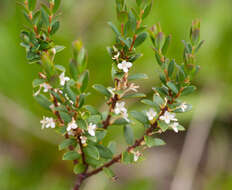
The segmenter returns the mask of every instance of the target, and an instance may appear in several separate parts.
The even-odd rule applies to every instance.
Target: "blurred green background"
[[[172,43],[169,52],[170,57],[174,58],[181,63],[183,46],[181,40],[188,38],[189,28],[193,19],[197,18],[201,19],[202,38],[206,41],[197,58],[197,62],[201,66],[201,70],[194,82],[198,87],[198,92],[185,100],[193,104],[193,110],[181,118],[182,124],[190,130],[176,134],[169,132],[161,137],[167,141],[167,146],[145,152],[146,160],[134,166],[114,165],[119,180],[115,182],[110,181],[102,174],[89,179],[83,189],[88,190],[181,190],[232,190],[232,84],[232,0],[155,0],[150,17],[145,21],[148,26],[160,22],[165,33],[172,33]],[[45,111],[33,100],[31,82],[37,75],[40,68],[36,65],[30,65],[26,62],[24,49],[20,46],[19,34],[23,28],[25,21],[20,8],[14,0],[0,0],[0,190],[70,190],[76,177],[72,174],[72,163],[61,161],[62,153],[58,151],[57,145],[62,138],[50,131],[41,131],[39,121]],[[58,44],[68,47],[56,59],[58,64],[68,65],[71,54],[71,42],[77,39],[81,39],[88,50],[91,83],[101,83],[107,86],[112,85],[110,78],[111,58],[107,55],[106,47],[114,43],[114,35],[106,23],[110,20],[116,22],[114,0],[63,0],[60,12],[61,28],[55,38]],[[158,85],[158,72],[153,53],[151,49],[151,44],[148,39],[139,50],[144,53],[143,57],[135,63],[132,73],[137,71],[147,73],[151,79],[140,83],[142,91],[149,92],[152,86]],[[103,98],[99,94],[88,97],[88,103],[98,106],[101,111],[105,109]],[[120,147],[121,141],[122,128],[116,128],[110,130],[110,137],[117,139]],[[134,107],[141,107],[140,101],[128,102]],[[136,129],[136,133],[139,137],[140,128]],[[130,3],[135,0],[126,0]],[[93,92],[90,86],[89,91]]]

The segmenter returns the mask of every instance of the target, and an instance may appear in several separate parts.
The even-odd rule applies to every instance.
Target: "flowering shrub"
[[[59,146],[59,150],[65,151],[63,160],[73,160],[74,167],[73,171],[77,175],[77,179],[74,190],[78,190],[84,180],[102,171],[113,180],[116,176],[110,168],[114,164],[120,162],[127,164],[138,162],[142,157],[141,150],[166,144],[163,140],[156,137],[168,130],[178,131],[185,130],[176,117],[176,113],[183,113],[191,110],[191,105],[184,102],[180,98],[195,91],[196,87],[190,83],[200,68],[194,63],[195,55],[203,43],[199,38],[200,34],[200,24],[198,20],[193,21],[190,33],[190,42],[184,42],[183,63],[176,63],[174,59],[168,59],[166,55],[171,38],[163,33],[159,24],[154,25],[149,31],[143,23],[144,19],[148,16],[152,6],[152,0],[136,0],[137,8],[128,8],[125,0],[116,0],[116,9],[119,27],[110,22],[108,23],[115,34],[115,44],[107,49],[112,59],[112,78],[114,85],[107,88],[100,84],[96,84],[92,87],[104,96],[109,108],[107,112],[100,113],[95,107],[85,104],[85,99],[89,94],[86,90],[88,85],[89,75],[87,68],[87,55],[81,41],[74,41],[73,46],[73,56],[70,62],[68,72],[63,65],[54,64],[55,55],[63,50],[64,46],[56,45],[52,38],[59,28],[59,24],[57,11],[61,0],[48,0],[47,4],[41,3],[38,10],[36,0],[25,0],[22,5],[29,27],[21,33],[22,45],[26,50],[26,56],[29,63],[35,63],[40,65],[41,71],[33,82],[35,100],[43,107],[51,112],[49,117],[44,116],[41,122],[42,128],[52,128],[66,138]],[[153,99],[145,99],[146,95],[139,92],[139,87],[134,81],[148,78],[146,74],[130,74],[130,69],[141,56],[136,50],[146,39],[149,34],[155,57],[160,69],[160,77],[161,85],[153,88]],[[128,145],[124,152],[116,154],[116,142],[112,141],[108,144],[101,143],[107,134],[108,127],[123,125],[125,139]],[[126,100],[132,98],[140,98],[142,103],[148,106],[147,110],[141,112],[135,110],[127,111]],[[140,139],[135,140],[133,134],[134,119],[144,126],[145,131]]]

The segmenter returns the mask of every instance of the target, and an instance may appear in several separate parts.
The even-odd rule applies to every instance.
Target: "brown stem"
[[[61,124],[64,124],[64,122],[61,117],[58,111],[55,111],[55,115],[56,115]],[[55,107],[58,107],[58,102],[56,98],[53,94],[51,94],[53,98],[53,100]]]
[[[102,122],[104,130],[105,129],[107,129],[110,124],[111,114],[115,107],[118,100],[118,96],[116,93],[112,99],[111,97],[111,101],[108,115],[106,119],[107,120],[105,120]]]
[[[129,51],[132,51],[133,47],[134,47],[135,41],[137,37],[136,33],[133,37],[133,41],[132,41]]]
[[[85,156],[83,149],[83,147],[80,136],[77,137],[78,141],[78,142],[80,146],[82,159],[83,163],[86,167],[85,171],[86,170],[88,169],[88,165],[86,161]]]

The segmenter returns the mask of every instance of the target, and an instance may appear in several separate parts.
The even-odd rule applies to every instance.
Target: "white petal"
[[[95,131],[93,130],[88,130],[88,131],[91,136],[95,136]]]
[[[178,128],[175,126],[172,127],[175,132],[178,133]]]
[[[127,62],[126,64],[128,68],[132,67],[133,64],[131,62]]]
[[[123,69],[123,65],[122,64],[118,64],[118,68],[122,70]]]
[[[129,71],[128,68],[123,68],[123,71],[126,73]]]

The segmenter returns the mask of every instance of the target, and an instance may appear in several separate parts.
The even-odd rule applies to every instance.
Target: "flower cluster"
[[[170,129],[177,132],[185,129],[179,123],[176,115],[191,110],[191,106],[180,98],[195,91],[196,87],[192,85],[191,81],[200,68],[194,63],[195,55],[204,42],[199,40],[199,34],[200,25],[199,21],[194,21],[191,28],[190,42],[184,42],[184,60],[180,64],[166,56],[171,38],[163,33],[159,24],[155,25],[149,30],[144,24],[144,20],[150,13],[152,6],[152,0],[141,1],[136,0],[136,9],[127,6],[126,0],[116,0],[117,17],[119,22],[120,28],[110,22],[108,23],[115,34],[115,44],[107,49],[112,61],[112,77],[113,85],[107,88],[100,84],[94,84],[93,88],[105,97],[108,107],[107,111],[101,112],[93,106],[86,104],[86,98],[89,94],[87,90],[89,78],[89,73],[87,69],[87,53],[81,41],[74,41],[73,46],[73,56],[70,62],[68,71],[64,66],[55,63],[55,56],[65,48],[56,44],[52,39],[60,26],[57,13],[61,0],[48,0],[48,8],[44,5],[37,9],[35,0],[25,0],[22,4],[24,8],[24,12],[29,24],[21,34],[22,44],[26,51],[26,56],[29,63],[38,63],[41,67],[41,71],[33,82],[35,100],[53,116],[45,117],[40,121],[42,129],[47,128],[54,129],[66,139],[59,144],[59,150],[65,151],[62,160],[72,160],[74,165],[73,171],[78,176],[74,190],[78,190],[83,182],[89,177],[103,171],[113,180],[116,176],[110,168],[114,163],[121,162],[125,164],[135,163],[141,160],[143,149],[164,145],[164,141],[156,136]],[[140,73],[131,74],[131,68],[143,54],[137,52],[137,47],[141,46],[148,36],[150,37],[156,60],[160,68],[160,77],[161,85],[153,88],[152,100],[145,98],[146,94],[139,92],[139,85],[135,84],[137,80],[141,81],[148,78],[146,74]],[[123,126],[123,133],[125,141],[128,145],[123,152],[116,155],[116,142],[105,140],[109,132],[108,127]],[[127,99],[132,100],[136,98],[147,107],[145,112],[126,108]],[[145,131],[138,140],[134,138],[133,129],[135,125],[142,125]],[[140,104],[137,100],[136,106]]]

